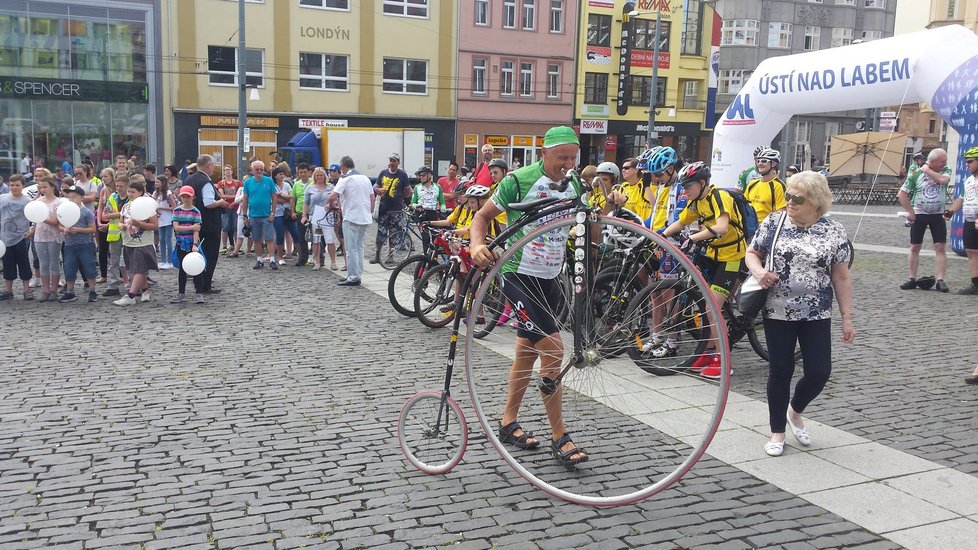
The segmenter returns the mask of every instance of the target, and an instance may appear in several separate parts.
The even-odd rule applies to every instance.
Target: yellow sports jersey
[[[507,213],[504,211],[495,218],[495,224],[491,224],[494,226],[497,224],[504,227],[507,223]],[[490,191],[489,196],[491,197],[495,192],[498,185],[498,181],[497,183],[493,183],[490,187]],[[494,230],[494,228],[490,226],[490,230]],[[490,234],[489,236],[494,236],[494,234]]]
[[[669,202],[669,197],[672,191],[671,186],[659,186],[656,190],[656,198],[653,210],[653,218],[650,228],[654,231],[667,227],[669,224],[668,218]]]
[[[743,224],[733,198],[728,191],[711,187],[703,198],[696,200],[691,200],[680,214],[679,219],[683,224],[688,225],[698,220],[701,228],[712,227],[716,224],[716,218],[725,213],[729,216],[728,230],[726,234],[710,242],[707,246],[707,255],[714,260],[721,262],[739,261],[745,257],[747,245],[742,228]]]
[[[779,210],[784,209],[786,205],[785,193],[786,185],[778,178],[765,182],[759,178],[753,180],[748,183],[744,193],[745,197],[754,209],[757,215],[759,223],[763,223],[764,219],[773,212]]]
[[[467,229],[471,226],[475,212],[471,210],[466,206],[458,205],[446,219],[453,224],[455,229]],[[487,237],[495,237],[498,232],[498,225],[495,219],[488,225],[486,233]]]
[[[645,191],[641,181],[633,184],[626,181],[620,185],[619,191],[626,197],[626,202],[624,208],[636,214],[642,220],[648,219],[652,212],[652,204],[645,198]],[[654,194],[656,186],[652,186],[652,191]]]

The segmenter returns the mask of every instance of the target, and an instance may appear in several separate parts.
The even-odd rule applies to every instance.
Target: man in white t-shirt
[[[340,162],[341,177],[329,199],[330,207],[342,208],[342,222],[348,268],[348,276],[338,286],[360,286],[364,259],[364,245],[367,229],[372,222],[374,195],[373,185],[368,177],[356,171],[353,159],[345,155]]]

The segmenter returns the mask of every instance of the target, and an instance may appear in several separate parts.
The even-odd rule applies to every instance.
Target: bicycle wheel
[[[442,391],[430,390],[423,390],[410,397],[403,407],[398,419],[397,430],[399,445],[406,458],[414,467],[423,472],[434,475],[449,473],[461,460],[467,446],[468,437],[467,426],[461,408],[453,399]]]
[[[475,325],[473,337],[477,339],[482,339],[489,335],[499,323],[504,314],[507,303],[501,289],[501,281],[497,280],[484,280],[481,284],[486,284],[490,286],[486,293],[481,312],[476,312],[477,319],[480,314],[484,319],[484,324],[480,325],[478,323]]]
[[[594,280],[594,290],[591,297],[594,318],[602,320],[602,324],[594,328],[607,337],[607,344],[602,347],[601,352],[604,358],[618,357],[634,346],[634,340],[631,331],[622,330],[621,322],[625,317],[630,304],[642,288],[641,282],[637,273],[629,274],[619,270],[604,270]]]
[[[414,304],[414,296],[419,280],[429,266],[428,259],[421,255],[415,255],[403,261],[392,271],[388,283],[388,296],[392,305],[397,312],[407,317],[415,317]]]
[[[759,357],[765,361],[769,360],[769,356],[763,324],[763,320],[759,317],[754,320],[751,327],[747,332],[748,339],[752,348]],[[796,342],[794,355],[796,362],[802,359],[800,345]]]
[[[388,236],[390,237],[382,244],[379,257],[381,266],[386,269],[391,270],[413,254],[414,248],[414,240],[410,232],[406,226],[402,226]]]
[[[430,328],[441,328],[451,323],[456,313],[454,308],[455,294],[455,265],[451,264],[434,266],[426,271],[419,281],[414,297],[414,308],[417,318],[426,326]]]
[[[514,361],[517,347],[532,344],[512,331],[495,331],[485,345],[475,339],[470,318],[463,345],[467,379],[474,409],[487,438],[506,462],[533,485],[553,496],[583,505],[612,506],[633,503],[666,489],[689,471],[705,451],[718,427],[729,388],[729,354],[721,353],[721,378],[715,381],[685,376],[678,385],[675,378],[648,377],[628,361],[604,358],[602,352],[610,334],[598,329],[604,321],[593,317],[602,311],[576,300],[590,300],[594,290],[593,273],[601,272],[607,259],[604,255],[578,264],[581,272],[574,275],[571,329],[544,337],[537,325],[526,321],[526,298],[539,313],[556,315],[555,307],[536,297],[530,285],[552,286],[546,290],[553,295],[553,282],[505,276],[503,291],[521,314],[521,334],[543,338],[533,351],[547,350],[545,374],[563,373],[546,399],[554,418],[560,418],[576,444],[588,454],[589,459],[575,467],[562,466],[547,452],[552,432],[543,398],[531,390],[522,399],[516,420],[539,437],[544,448],[533,452],[513,449],[501,442],[498,432],[502,419],[513,420],[513,411],[504,415],[509,394],[517,395],[540,379],[537,357],[521,350],[519,362]],[[525,236],[506,249],[487,271],[486,278],[491,281],[516,264],[527,265],[543,242],[553,243],[577,224],[576,219],[562,218],[528,230]],[[661,246],[693,273],[690,283],[705,294],[707,285],[689,261],[671,245],[643,227],[612,218],[597,217],[595,231],[608,224],[640,244]],[[716,329],[719,350],[727,350],[725,329],[717,305],[707,299],[700,323],[703,330]],[[480,284],[473,297],[473,310],[485,303],[489,287]],[[640,321],[623,316],[621,326],[632,327]],[[581,351],[580,361],[575,360],[575,346]],[[546,258],[553,265],[559,258]]]
[[[704,352],[709,340],[709,331],[704,329],[702,322],[706,314],[706,306],[701,293],[697,287],[688,285],[677,279],[663,279],[645,288],[634,297],[630,306],[636,311],[629,311],[628,318],[637,320],[638,324],[633,329],[633,345],[628,347],[628,356],[645,372],[661,376],[689,373],[689,366]],[[651,335],[658,319],[658,311],[662,312],[659,330],[664,339],[660,346],[652,343]]]

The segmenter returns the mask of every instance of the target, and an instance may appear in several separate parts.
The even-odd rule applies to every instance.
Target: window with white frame
[[[795,125],[794,140],[794,145],[793,164],[802,167],[808,165],[810,161],[809,157],[811,150],[810,144],[811,134],[811,121],[797,121]]]
[[[560,99],[560,64],[548,64],[547,93],[547,97],[550,99]]]
[[[957,19],[957,4],[956,0],[948,0],[947,4],[946,15],[946,19],[951,20]]]
[[[816,3],[820,4],[823,3],[823,0],[808,0],[809,3]]]
[[[520,96],[527,97],[532,96],[533,70],[533,64],[529,62],[521,62],[520,69],[520,77],[519,88]]]
[[[791,38],[792,24],[781,22],[769,22],[768,48],[790,48],[791,44]]]
[[[489,26],[489,0],[475,0],[475,25],[480,26]]]
[[[386,15],[417,17],[428,18],[428,0],[384,0],[383,7],[383,13]]]
[[[550,33],[563,33],[564,4],[564,0],[551,0],[550,11]]]
[[[739,93],[743,86],[749,79],[753,71],[749,70],[733,69],[735,70],[720,70],[718,78],[718,93],[723,94],[735,94]]]
[[[805,26],[805,32],[804,49],[810,51],[819,50],[820,43],[821,27],[815,26]]]
[[[727,20],[723,21],[721,29],[722,30],[721,41],[721,45],[738,45],[757,46],[758,42],[759,20]]]
[[[501,66],[500,77],[500,95],[512,96],[514,92],[514,61],[502,61],[500,65]]]
[[[838,5],[842,5],[855,6],[856,4],[856,0],[836,0],[836,4]]]
[[[861,38],[865,41],[881,39],[883,38],[883,31],[862,31]]]
[[[385,93],[421,94],[427,94],[427,61],[384,57],[383,62],[383,83],[382,88]]]
[[[842,122],[825,122],[825,135],[824,154],[823,158],[827,160],[830,158],[831,150],[831,137],[842,133]]]
[[[300,52],[299,57],[299,89],[326,90],[337,90],[344,91],[348,89],[348,56],[331,54]]]
[[[487,94],[487,83],[486,79],[487,73],[487,59],[483,58],[473,58],[473,70],[472,93],[475,94]]]
[[[869,8],[885,9],[886,5],[886,0],[864,0],[864,7]]]
[[[522,19],[522,28],[525,30],[535,30],[535,0],[523,0]]]
[[[516,0],[503,0],[503,28],[512,29],[516,27],[516,10],[517,12]]]
[[[695,109],[699,108],[698,102],[699,96],[698,98],[699,81],[683,81],[683,98],[682,109]]]
[[[838,47],[851,44],[853,39],[853,29],[849,28],[833,28],[832,37],[832,47]]]
[[[208,67],[209,85],[229,85],[238,86],[237,71],[237,48],[224,46],[208,46]],[[245,48],[246,85],[253,87],[264,87],[263,61],[264,49]]]
[[[303,7],[310,7],[333,10],[340,10],[349,11],[350,7],[349,4],[349,0],[300,0],[299,5]]]

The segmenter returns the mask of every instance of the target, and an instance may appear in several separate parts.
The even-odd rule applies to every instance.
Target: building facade
[[[496,156],[511,164],[515,161],[523,165],[537,161],[545,130],[555,125],[569,125],[573,116],[574,88],[574,51],[576,46],[579,2],[571,0],[467,0],[460,3],[458,42],[458,135],[460,139],[455,149],[458,162],[471,167],[476,166],[480,147],[486,143],[494,145]]]
[[[0,0],[0,170],[1,175],[18,171],[16,160],[27,154],[33,163],[56,171],[66,162],[74,167],[86,159],[92,160],[98,169],[110,165],[116,155],[136,156],[140,161],[158,161],[162,116],[160,99],[160,13],[158,3],[151,0],[95,0],[79,3],[26,0]]]
[[[717,110],[718,116],[733,100],[761,61],[769,57],[794,54],[848,45],[858,41],[869,41],[893,36],[897,0],[827,0],[815,2],[808,0],[717,0],[716,7],[722,19],[720,48]],[[803,169],[824,166],[831,152],[831,136],[873,128],[876,115],[870,111],[861,110],[796,115],[770,145],[781,150],[786,163],[794,164]]]
[[[245,31],[246,87],[257,89],[259,99],[246,101],[252,156],[264,160],[299,133],[320,126],[423,128],[426,134],[426,161],[436,166],[453,158],[455,138],[455,50],[456,3],[412,0],[247,0]],[[225,0],[165,1],[164,15],[175,31],[166,33],[170,40],[163,45],[172,77],[166,92],[172,109],[172,134],[167,135],[174,161],[194,158],[200,153],[217,154],[218,160],[233,166],[237,157],[238,69],[238,2]],[[411,173],[420,166],[402,166]]]
[[[931,0],[929,21],[928,28],[955,24],[962,25],[978,33],[978,0]],[[942,144],[947,150],[951,160],[958,158],[963,151],[959,144],[960,138],[957,132],[946,124],[942,124]]]
[[[582,162],[598,163],[606,160],[621,163],[625,158],[637,156],[646,148],[650,118],[654,118],[654,142],[677,148],[681,156],[688,159],[701,158],[709,150],[711,130],[707,114],[713,11],[707,4],[690,0],[639,0],[634,2],[588,1],[582,16],[580,30],[578,90],[574,122],[580,126],[582,137]],[[654,96],[652,89],[657,20],[662,22],[658,30],[659,45],[658,68]],[[654,116],[649,117],[654,98]]]

